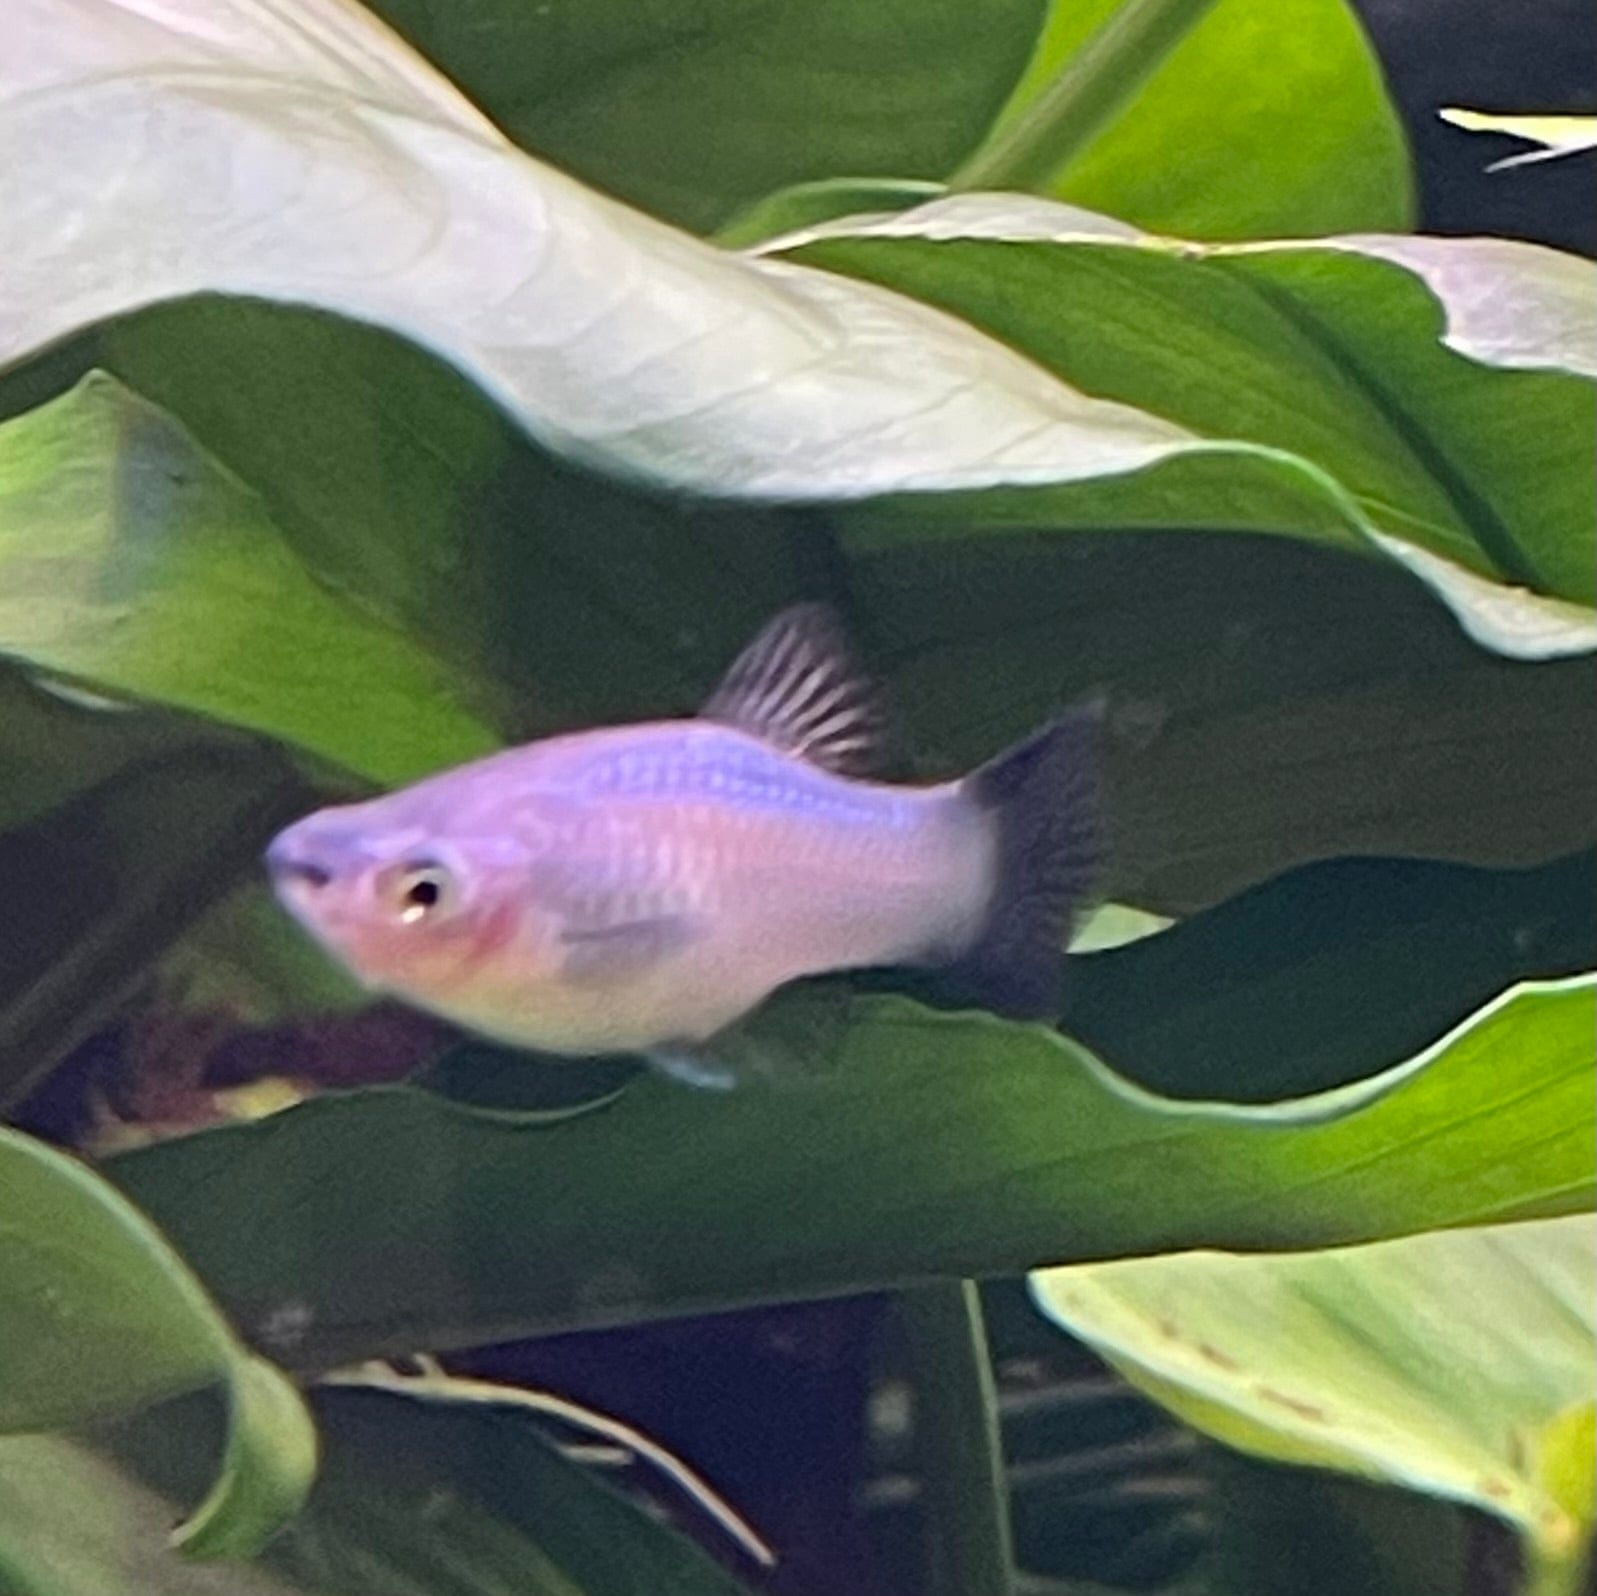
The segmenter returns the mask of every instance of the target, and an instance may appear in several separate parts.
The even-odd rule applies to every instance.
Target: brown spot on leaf
[[[1329,1416],[1325,1410],[1319,1406],[1266,1386],[1255,1386],[1255,1392],[1260,1398],[1285,1408],[1310,1421],[1323,1423],[1328,1421]]]
[[[1197,1349],[1200,1355],[1210,1362],[1223,1369],[1230,1371],[1234,1371],[1240,1368],[1240,1364],[1230,1356],[1206,1342],[1200,1342]]]

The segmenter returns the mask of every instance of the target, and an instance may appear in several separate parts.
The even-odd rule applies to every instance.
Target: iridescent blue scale
[[[762,812],[810,817],[838,824],[901,830],[911,825],[913,805],[884,787],[863,788],[776,750],[766,749],[742,733],[708,728],[699,723],[676,738],[648,747],[597,751],[575,775],[571,788],[581,796],[710,801]]]

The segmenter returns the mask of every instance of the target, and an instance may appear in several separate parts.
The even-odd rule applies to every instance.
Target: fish
[[[495,1042],[557,1055],[635,1054],[697,1087],[734,1083],[719,1039],[780,987],[813,975],[887,967],[941,968],[993,1012],[1029,1020],[1054,1014],[1067,927],[1097,877],[1104,850],[1100,703],[1078,704],[964,777],[920,786],[882,779],[887,724],[878,690],[858,665],[840,621],[827,606],[806,602],[779,613],[738,656],[697,716],[562,733],[489,755],[372,799],[320,809],[284,828],[265,850],[266,869],[281,905],[357,980]]]

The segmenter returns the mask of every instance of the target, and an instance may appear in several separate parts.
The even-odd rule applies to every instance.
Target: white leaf
[[[622,476],[707,496],[842,502],[891,494],[1070,484],[1133,473],[1178,455],[1228,454],[1300,499],[1305,525],[1339,519],[1352,543],[1380,550],[1362,508],[1311,462],[1235,439],[1199,437],[1163,417],[1081,392],[958,319],[889,290],[787,261],[719,249],[589,190],[518,150],[396,35],[356,5],[338,0],[14,0],[0,79],[7,157],[0,165],[0,370],[91,324],[162,301],[214,291],[318,308],[394,330],[461,368],[548,448]],[[875,224],[885,232],[923,225],[939,236],[1070,236],[1143,244],[1125,225],[1044,201],[991,196],[947,199]],[[1484,299],[1449,336],[1533,364],[1566,332],[1505,328]],[[1564,625],[1498,630],[1476,615],[1471,631],[1499,651],[1535,657],[1591,645]],[[1378,242],[1433,282],[1447,270],[1446,247],[1420,261],[1413,240]],[[1574,288],[1562,286],[1559,315],[1576,316]],[[1457,585],[1437,589],[1457,608]]]
[[[476,378],[547,445],[617,472],[699,492],[760,497],[856,497],[885,491],[1069,480],[1138,469],[1192,442],[1180,428],[1134,409],[1084,396],[958,320],[886,291],[793,265],[724,252],[586,189],[513,148],[392,33],[354,7],[327,0],[176,0],[140,6],[97,0],[24,0],[11,14],[12,45],[0,67],[0,108],[10,125],[9,157],[0,169],[0,363],[14,362],[87,324],[159,301],[212,290],[310,305],[392,328],[430,347]]]

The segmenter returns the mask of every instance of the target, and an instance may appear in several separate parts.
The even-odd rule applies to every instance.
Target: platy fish
[[[1090,885],[1101,851],[1097,709],[1072,710],[961,780],[914,787],[869,779],[879,765],[880,722],[874,690],[855,668],[837,621],[820,605],[802,605],[780,614],[737,659],[698,717],[558,735],[489,756],[372,800],[320,810],[284,829],[265,856],[283,905],[360,980],[497,1041],[575,1056],[631,1051],[695,1085],[730,1085],[716,1038],[782,984],[822,972],[882,966],[952,966],[966,989],[1003,1014],[1034,1018],[1052,1010],[1069,916]]]

